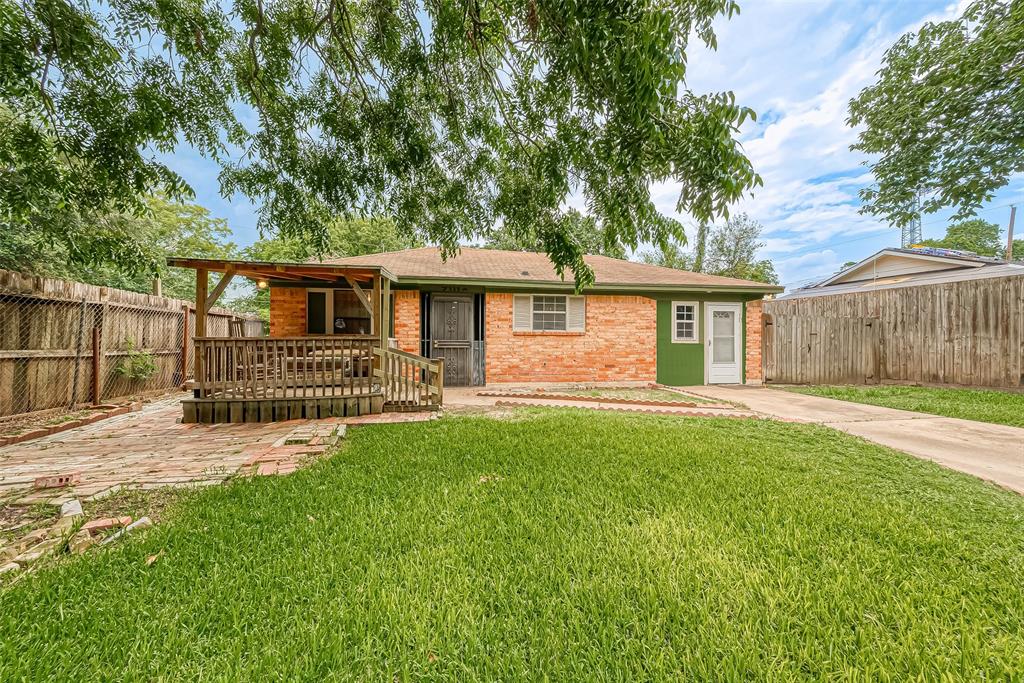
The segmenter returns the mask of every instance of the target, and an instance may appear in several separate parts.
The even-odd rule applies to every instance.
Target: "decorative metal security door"
[[[433,356],[445,359],[444,380],[446,386],[469,386],[472,382],[473,352],[473,316],[474,310],[472,297],[450,296],[433,296],[431,302],[431,337]]]

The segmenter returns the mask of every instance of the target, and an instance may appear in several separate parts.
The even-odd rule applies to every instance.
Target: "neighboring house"
[[[768,284],[683,271],[600,256],[585,257],[595,274],[595,283],[577,296],[571,276],[560,278],[545,254],[463,247],[458,255],[444,261],[438,248],[425,248],[327,260],[322,265],[380,268],[393,275],[391,337],[400,349],[430,358],[445,358],[447,386],[524,382],[589,382],[650,381],[676,386],[761,380],[760,346],[761,298],[782,289]],[[275,337],[369,332],[369,320],[350,288],[271,278],[270,335]]]
[[[1011,263],[996,258],[979,256],[969,252],[937,248],[887,248],[815,284],[794,291],[778,299],[789,299],[831,295],[880,289],[938,284],[949,282],[1019,275],[1024,273],[1024,263]]]
[[[932,248],[883,249],[868,258],[816,284],[766,302],[765,381],[783,383],[860,383],[899,382],[1024,388],[1024,265],[958,251]]]

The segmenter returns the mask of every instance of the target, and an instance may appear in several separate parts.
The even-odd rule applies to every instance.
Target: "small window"
[[[563,331],[567,330],[566,319],[567,306],[565,296],[542,296],[538,295],[533,297],[532,308],[532,330],[537,331]]]
[[[586,326],[586,296],[515,294],[513,298],[513,330],[527,332],[567,332],[584,333]]]
[[[697,305],[695,302],[672,302],[672,323],[673,327],[672,338],[673,342],[699,342],[698,334]]]

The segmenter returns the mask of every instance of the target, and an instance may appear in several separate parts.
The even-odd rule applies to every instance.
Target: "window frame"
[[[530,331],[537,332],[569,332],[569,299],[567,295],[557,294],[533,294],[530,298]],[[561,314],[563,326],[562,328],[537,328],[535,316],[539,313],[556,315]],[[540,297],[551,299],[561,298],[563,311],[552,310],[554,311],[536,310],[537,298]]]
[[[670,314],[671,336],[672,343],[687,344],[697,344],[701,343],[701,338],[699,325],[700,319],[700,310],[699,303],[695,301],[684,301],[672,301]],[[677,314],[679,306],[687,306],[691,307],[693,318],[693,338],[680,337],[678,334],[677,318]]]
[[[342,337],[349,336],[354,337],[375,336],[377,328],[376,323],[370,315],[371,322],[370,327],[372,331],[369,335],[362,335],[344,332],[334,332],[334,300],[336,291],[355,291],[344,287],[305,287],[305,304],[307,309],[305,331],[305,336],[337,336]],[[324,324],[325,334],[313,333],[309,331],[308,319],[309,293],[325,293],[325,315]]]

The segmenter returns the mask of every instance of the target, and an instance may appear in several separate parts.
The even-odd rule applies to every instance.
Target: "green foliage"
[[[75,222],[61,224],[71,232],[71,239],[80,232],[92,229],[106,231],[127,243],[144,256],[145,261],[156,264],[155,271],[141,270],[118,260],[113,252],[97,263],[71,254],[65,240],[53,240],[37,231],[21,229],[0,232],[0,268],[43,276],[70,279],[101,286],[107,286],[142,292],[151,292],[153,275],[161,276],[163,295],[194,301],[195,287],[195,274],[193,270],[167,267],[165,263],[167,256],[203,258],[229,258],[236,254],[236,247],[230,240],[230,230],[223,220],[211,217],[206,209],[194,204],[171,201],[159,196],[146,197],[143,214],[124,213],[96,215],[90,229]]]
[[[565,212],[563,226],[569,239],[573,241],[584,254],[596,254],[622,259],[626,258],[626,249],[616,237],[602,229],[594,218],[583,214],[573,208]],[[484,247],[490,248],[517,251],[543,252],[545,241],[537,226],[530,226],[516,230],[504,225],[488,232]]]
[[[816,386],[812,387],[791,387],[793,391],[843,400],[950,417],[994,423],[1024,428],[1024,394],[980,389],[901,386],[881,386],[865,387],[843,386]]]
[[[419,236],[410,231],[399,228],[393,220],[386,218],[338,218],[329,222],[327,228],[327,242],[321,253],[327,257],[340,257],[401,250],[424,246]],[[246,260],[277,262],[305,262],[318,257],[318,247],[309,241],[299,238],[274,237],[261,239],[241,250],[242,255]],[[253,282],[248,282],[248,292],[230,302],[231,308],[239,311],[259,314],[263,320],[269,321],[270,302],[268,289],[259,290]]]
[[[28,575],[0,591],[0,679],[5,681],[82,680],[277,680],[572,681],[853,680],[858,681],[1013,680],[1019,677],[1024,637],[1024,524],[1024,498],[983,481],[823,427],[761,420],[693,419],[537,408],[500,420],[487,416],[451,416],[424,423],[369,426],[350,431],[340,453],[286,477],[254,477],[186,493],[156,526],[109,548]]]
[[[152,377],[157,371],[156,363],[152,354],[142,349],[137,348],[135,340],[131,338],[127,338],[124,343],[124,356],[115,367],[115,373],[131,381],[142,382]]]
[[[0,1],[0,218],[63,240],[46,222],[57,212],[71,211],[87,224],[94,213],[141,211],[139,193],[160,191],[177,198],[189,192],[181,178],[155,159],[183,139],[222,163],[221,190],[242,193],[260,203],[260,229],[310,244],[315,253],[327,253],[330,223],[336,216],[387,215],[452,253],[460,243],[501,225],[520,235],[534,230],[559,270],[570,269],[584,285],[592,278],[562,207],[575,192],[603,227],[607,244],[663,243],[683,233],[677,222],[657,212],[649,192],[652,183],[675,181],[682,187],[676,208],[704,222],[727,214],[728,206],[760,182],[736,140],[740,126],[754,114],[728,92],[697,94],[686,88],[687,52],[691,38],[716,48],[713,21],[739,12],[736,0],[679,0],[631,3],[463,0],[381,2],[289,0],[111,2],[55,0]],[[109,258],[143,262],[130,242],[76,242],[72,255],[92,261]],[[253,113],[242,126],[231,107]]]
[[[223,56],[232,36],[228,18],[213,3],[173,1],[153,5],[126,0],[107,3],[58,0],[0,1],[0,229],[29,231],[32,239],[61,245],[69,258],[84,265],[112,261],[126,268],[154,269],[158,264],[112,216],[145,214],[144,194],[159,191],[177,199],[189,193],[185,181],[156,159],[157,153],[171,151],[180,138],[214,157],[224,149],[224,140],[242,141],[241,129],[235,122],[223,84],[228,72]]]
[[[730,218],[723,226],[706,226],[698,228],[695,248],[693,252],[684,251],[678,243],[668,243],[657,250],[642,253],[640,257],[643,262],[678,269],[775,284],[779,281],[773,265],[769,259],[756,259],[757,250],[764,246],[759,240],[763,228],[761,224],[744,213]]]
[[[959,19],[925,24],[918,32],[905,35],[886,53],[877,83],[864,89],[850,104],[849,125],[864,126],[853,148],[879,157],[870,164],[878,185],[861,191],[865,212],[883,217],[901,227],[917,217],[916,197],[921,196],[920,210],[928,214],[947,207],[955,207],[957,220],[969,217],[1015,174],[1024,171],[1024,102],[1020,59],[1024,46],[1024,4],[1018,0],[976,0]]]

